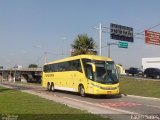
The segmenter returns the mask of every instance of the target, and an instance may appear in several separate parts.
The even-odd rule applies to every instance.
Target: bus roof
[[[45,64],[45,65],[50,64],[56,63],[69,61],[83,58],[94,60],[98,60],[107,61],[112,61],[112,59],[110,58],[105,57],[105,56],[91,55],[79,55],[71,57],[70,57],[59,60],[58,60],[51,62]]]

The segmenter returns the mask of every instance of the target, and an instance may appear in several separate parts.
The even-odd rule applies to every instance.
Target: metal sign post
[[[109,42],[107,43],[108,49],[108,57],[110,57],[110,52],[111,54],[110,47],[112,45],[118,45],[118,43],[113,43]]]

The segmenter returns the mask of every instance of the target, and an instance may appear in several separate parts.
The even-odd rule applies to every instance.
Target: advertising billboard
[[[151,44],[160,45],[160,32],[156,32],[145,30],[145,43]]]

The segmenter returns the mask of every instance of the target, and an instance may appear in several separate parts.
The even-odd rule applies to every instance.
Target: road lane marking
[[[101,103],[99,104],[111,107],[128,107],[141,106],[143,104],[131,102],[104,102],[106,103]]]
[[[61,98],[67,99],[78,102],[88,104],[90,105],[99,107],[112,110],[118,112],[120,113],[118,114],[140,114],[138,113],[124,110],[111,107],[102,105],[101,104],[93,103],[81,100],[74,99],[74,98],[67,97],[63,97]]]

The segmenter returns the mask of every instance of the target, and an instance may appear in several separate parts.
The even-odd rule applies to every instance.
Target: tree
[[[96,44],[94,40],[93,39],[93,38],[87,36],[87,34],[81,34],[77,36],[73,42],[73,44],[71,44],[71,46],[73,50],[71,54],[71,56],[73,56],[83,54],[97,54],[96,49],[95,51],[96,47]]]
[[[38,68],[38,65],[34,64],[31,64],[27,67],[30,68]]]

